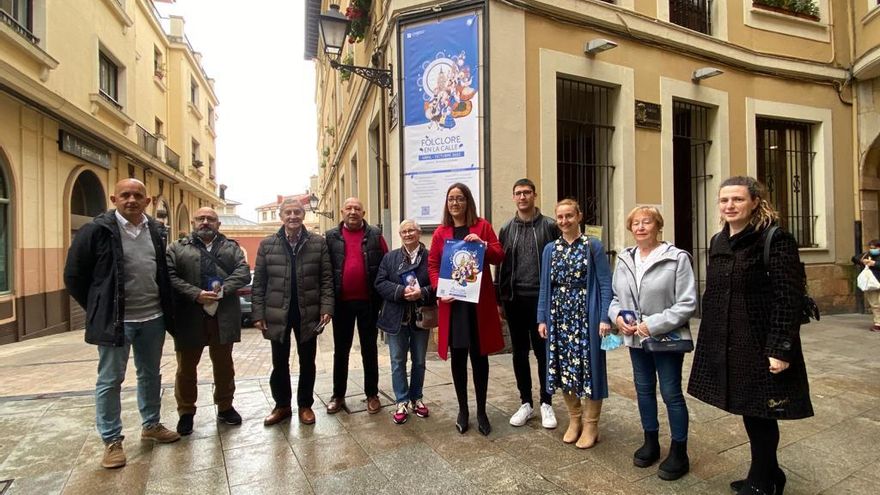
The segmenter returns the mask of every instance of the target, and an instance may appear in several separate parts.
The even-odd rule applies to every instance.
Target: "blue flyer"
[[[458,300],[474,303],[479,301],[481,283],[484,263],[485,247],[482,242],[467,242],[460,240],[446,240],[442,254],[438,284],[437,297],[451,297]]]

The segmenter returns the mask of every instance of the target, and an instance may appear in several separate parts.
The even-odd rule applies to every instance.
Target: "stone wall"
[[[806,269],[809,293],[814,299],[819,307],[822,314],[850,313],[855,311],[855,267],[851,265],[826,264],[808,265]]]

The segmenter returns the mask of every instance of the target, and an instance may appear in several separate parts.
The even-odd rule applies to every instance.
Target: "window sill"
[[[122,110],[109,101],[102,95],[98,93],[90,93],[91,111],[92,115],[96,115],[100,112],[102,112],[113,118],[123,125],[126,133],[135,121]]]
[[[215,129],[210,126],[206,125],[205,128],[205,132],[213,138],[215,138],[216,140],[217,134],[215,130]]]
[[[187,104],[188,111],[193,114],[196,118],[197,120],[201,120],[203,119],[203,115],[197,107],[190,101]]]
[[[752,27],[808,39],[827,42],[830,38],[830,30],[828,24],[821,19],[817,21],[788,14],[773,11],[753,6],[748,9],[746,24]]]
[[[160,78],[154,75],[153,80],[157,87],[163,92],[167,92],[167,87],[163,80],[163,79]]]
[[[42,82],[46,82],[49,77],[49,71],[58,67],[59,62],[38,46],[32,43],[5,23],[0,22],[0,40],[5,39],[12,45],[18,49],[38,64],[40,71],[39,78]]]
[[[880,5],[877,5],[870,10],[861,20],[862,24],[866,24],[873,20],[879,16],[880,16]]]
[[[119,21],[124,27],[124,34],[126,29],[132,26],[133,22],[124,9],[117,0],[104,0],[104,2],[112,13]]]

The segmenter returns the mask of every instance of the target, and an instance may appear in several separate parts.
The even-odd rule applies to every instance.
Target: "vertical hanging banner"
[[[441,222],[445,203],[445,192],[451,183],[462,182],[472,190],[478,213],[480,209],[481,126],[479,97],[480,33],[480,19],[476,13],[469,12],[402,27],[401,37],[403,61],[403,145],[404,217],[414,219],[424,225],[437,225]]]

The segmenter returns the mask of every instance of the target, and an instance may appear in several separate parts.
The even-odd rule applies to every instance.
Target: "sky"
[[[304,4],[302,0],[250,0],[246,2],[226,0],[177,0],[175,4],[155,3],[164,17],[170,14],[184,16],[185,32],[195,50],[202,53],[202,64],[209,77],[216,79],[214,88],[220,103],[216,110],[217,148],[216,152],[218,183],[227,184],[226,198],[243,203],[236,210],[241,217],[256,220],[255,207],[274,201],[277,196],[304,192],[309,186],[309,177],[317,173],[316,128],[316,113],[314,101],[314,62],[304,60]]]

